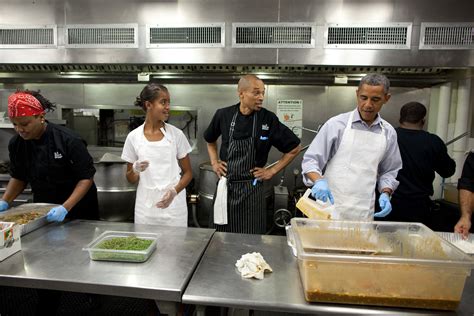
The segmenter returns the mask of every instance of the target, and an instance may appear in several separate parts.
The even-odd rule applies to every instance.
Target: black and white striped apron
[[[256,154],[254,145],[256,132],[256,113],[253,114],[253,123],[252,136],[245,139],[235,140],[233,136],[237,116],[239,109],[233,116],[229,132],[229,142],[227,160],[227,181],[228,190],[227,194],[228,212],[228,225],[214,225],[217,231],[254,234],[264,234],[266,231],[266,218],[264,192],[262,182],[258,181],[255,186],[252,184],[254,178],[250,170],[255,167],[255,158]]]

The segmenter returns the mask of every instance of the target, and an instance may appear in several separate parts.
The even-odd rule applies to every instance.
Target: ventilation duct
[[[315,48],[315,26],[308,23],[232,23],[232,35],[233,39],[232,46],[238,48]]]
[[[421,25],[419,49],[474,49],[474,22],[470,23],[422,23]]]
[[[21,25],[16,26],[14,25],[0,25],[0,48],[57,48],[57,25],[27,25],[29,26]]]
[[[412,23],[407,23],[359,24],[327,24],[325,27],[325,48],[356,49],[410,49],[411,42]]]
[[[211,23],[207,24],[195,24],[182,26],[164,25],[147,25],[146,29],[147,31],[146,37],[147,39],[147,48],[174,48],[221,47],[225,47],[225,23]]]
[[[79,25],[66,25],[65,29],[66,41],[65,47],[70,48],[138,48],[138,24],[81,24]]]

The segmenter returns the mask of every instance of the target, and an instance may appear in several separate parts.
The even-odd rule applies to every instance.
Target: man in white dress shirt
[[[398,146],[396,133],[393,127],[386,121],[382,119],[379,113],[382,107],[390,98],[389,88],[391,83],[384,75],[376,74],[370,74],[362,78],[356,92],[357,100],[357,106],[355,110],[332,117],[325,123],[311,144],[304,156],[302,164],[303,180],[307,186],[312,186],[312,195],[317,199],[334,204],[336,210],[335,219],[348,220],[372,220],[374,216],[384,217],[391,212],[390,197],[398,185],[397,174],[402,166],[402,162]],[[381,194],[378,202],[381,208],[380,212],[374,214],[376,187]]]

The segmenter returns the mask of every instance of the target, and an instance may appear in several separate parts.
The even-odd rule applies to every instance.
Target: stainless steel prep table
[[[305,301],[296,259],[287,245],[286,237],[278,236],[237,234],[216,232],[213,236],[183,296],[182,303],[193,304],[232,307],[279,312],[328,314],[417,314],[425,314],[429,315],[438,314],[455,314],[455,312],[449,312],[429,310],[409,309],[354,305],[309,303]],[[234,264],[244,253],[260,252],[273,269],[273,273],[265,273],[264,280],[250,279],[243,279]],[[474,315],[474,278],[470,277],[467,281],[462,300],[457,312],[468,315]]]
[[[77,220],[62,224],[50,224],[22,237],[22,251],[0,262],[0,284],[10,286],[60,290],[152,299],[168,302],[180,302],[185,288],[215,230],[211,229],[185,228],[92,221]],[[82,251],[83,247],[106,230],[119,231],[153,232],[159,234],[157,248],[148,261],[141,263],[131,263],[100,261],[92,261],[87,251]]]

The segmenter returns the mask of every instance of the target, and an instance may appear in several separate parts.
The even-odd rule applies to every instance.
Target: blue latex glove
[[[312,192],[313,197],[322,201],[325,202],[329,200],[331,204],[334,204],[334,199],[332,194],[329,188],[328,183],[326,179],[318,179],[314,184],[311,190]]]
[[[65,208],[65,207],[61,205],[56,207],[55,207],[50,210],[47,215],[47,221],[51,222],[53,221],[58,222],[62,222],[67,214],[68,212]]]
[[[6,211],[9,207],[9,206],[8,202],[4,201],[5,200],[0,200],[0,212]]]
[[[379,203],[381,210],[381,211],[374,214],[374,217],[384,217],[388,215],[391,212],[392,208],[389,195],[386,193],[382,193],[379,198]]]

